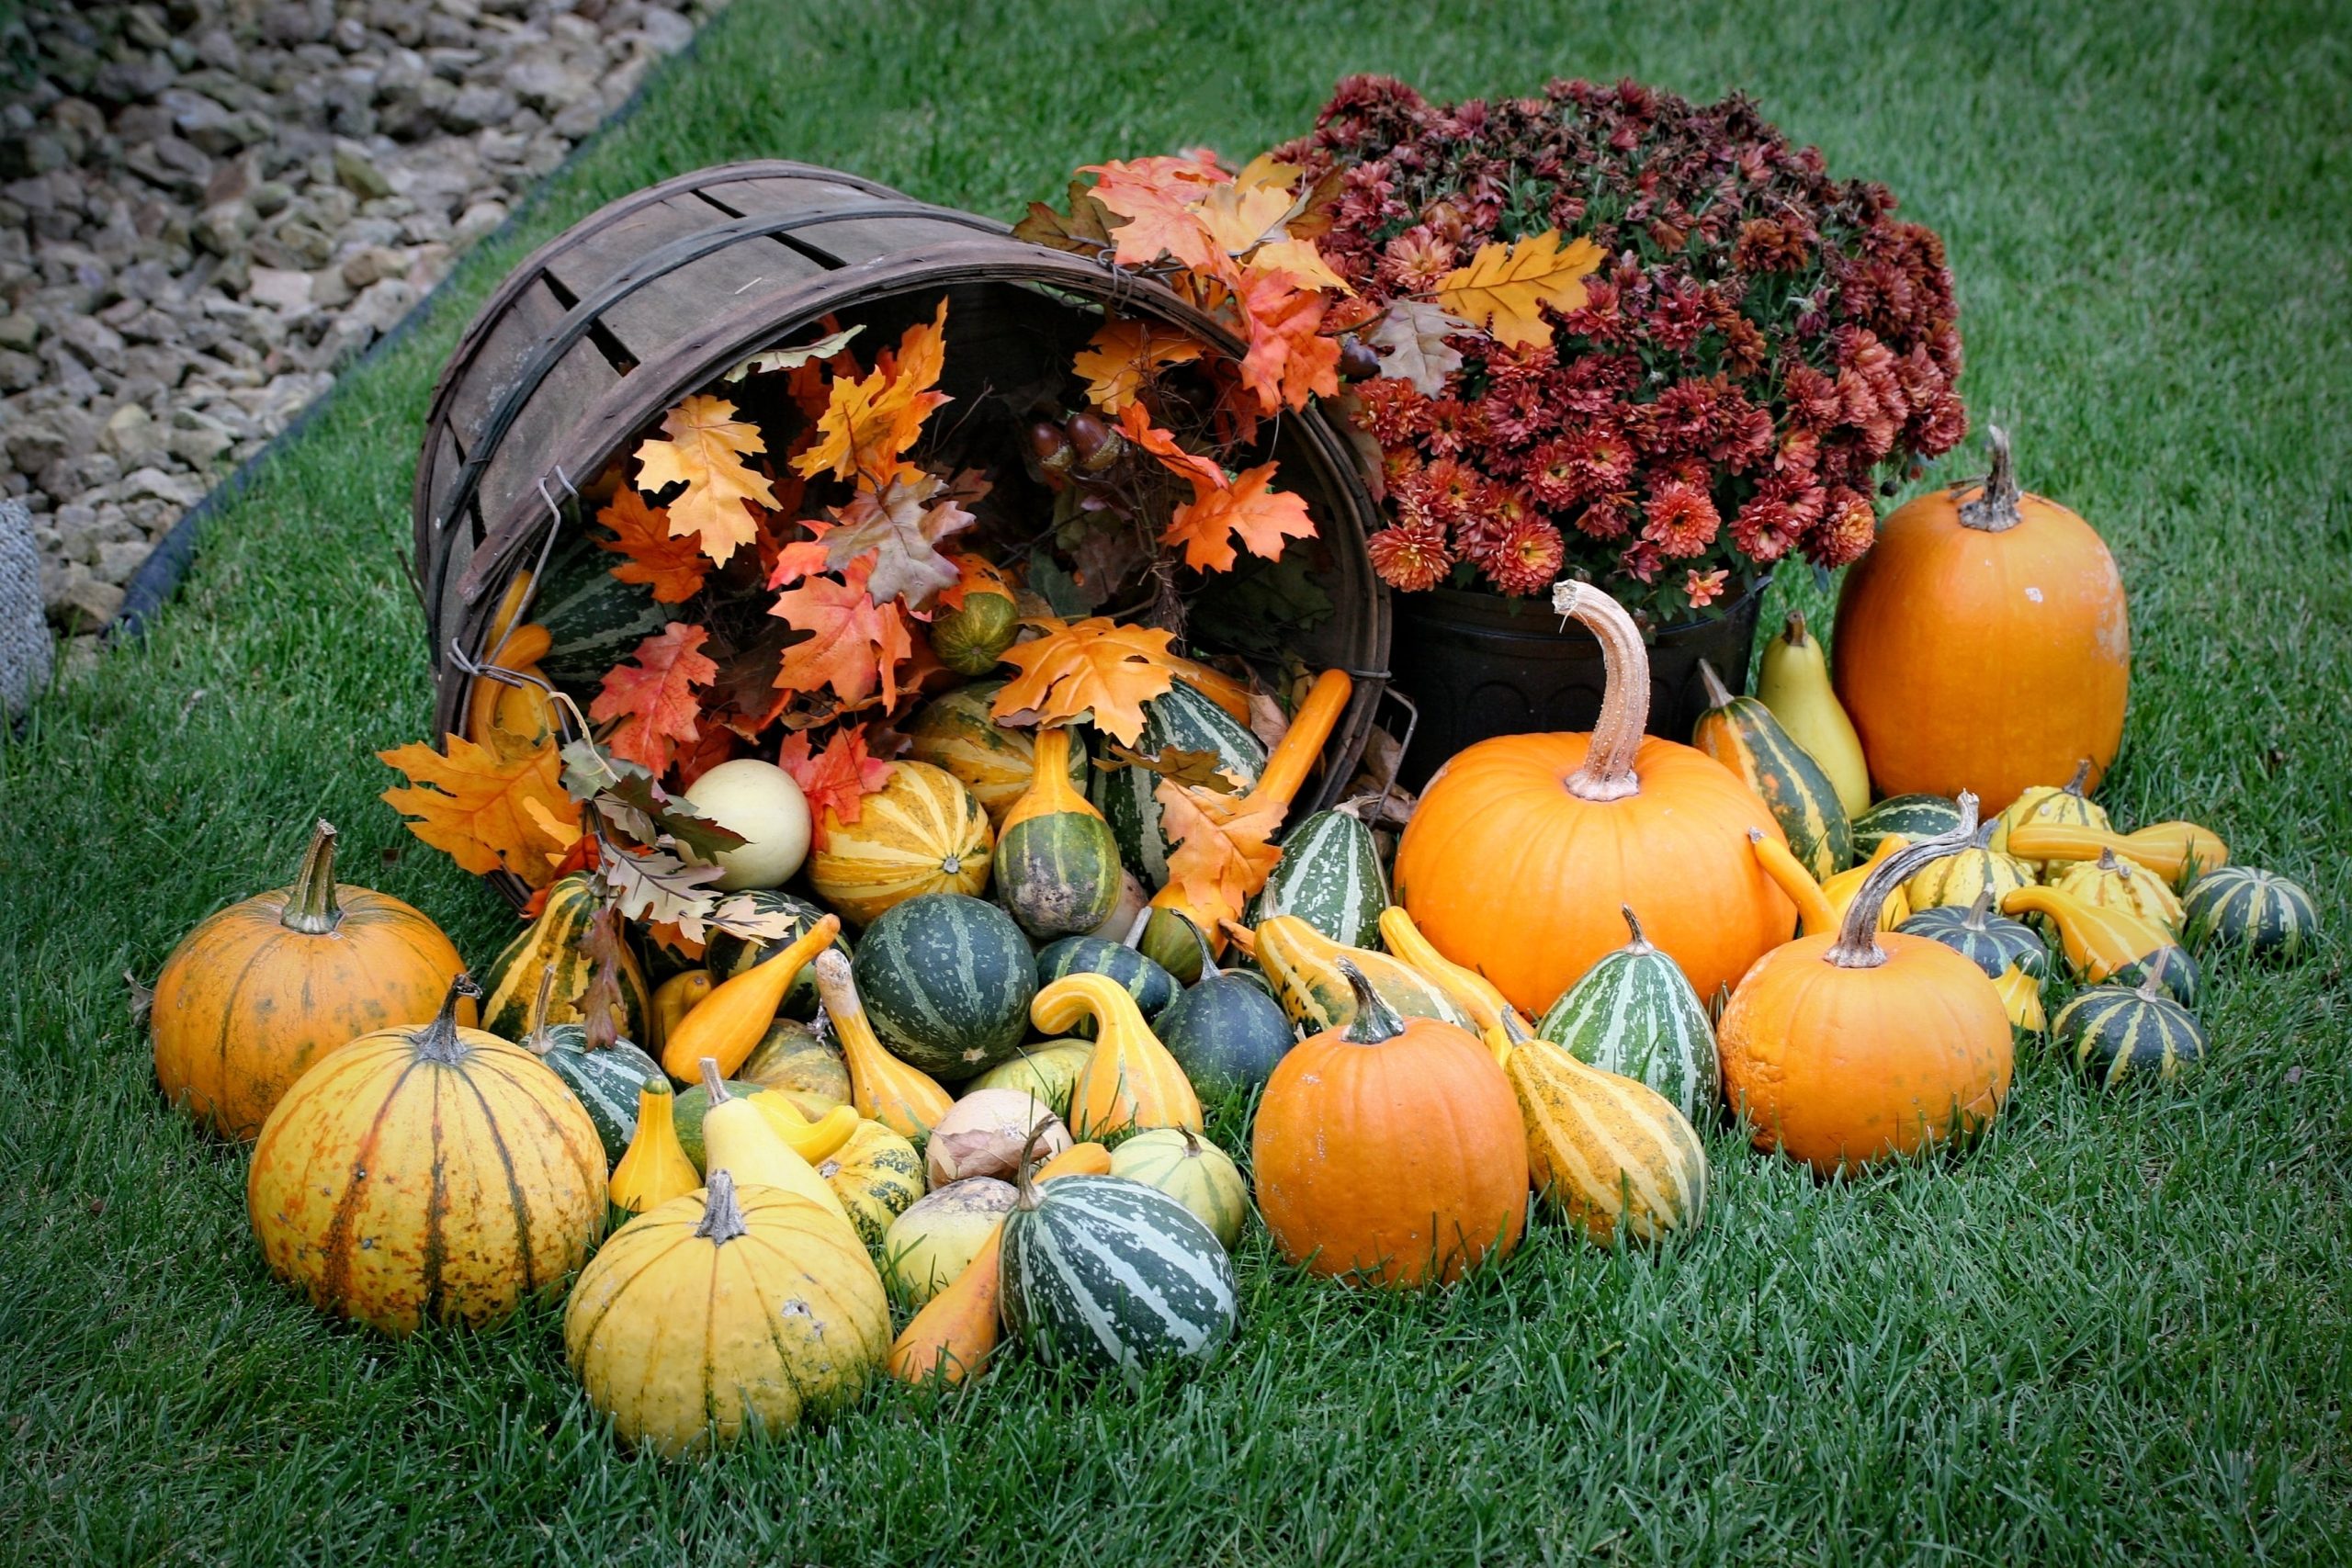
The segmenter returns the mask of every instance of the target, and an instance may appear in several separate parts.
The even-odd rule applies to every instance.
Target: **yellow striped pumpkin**
[[[482,1325],[507,1316],[525,1297],[556,1287],[588,1258],[605,1221],[606,1160],[595,1126],[571,1090],[528,1050],[455,1021],[458,1000],[479,988],[460,976],[433,1022],[367,1034],[321,1059],[284,1095],[261,1129],[248,1174],[251,1225],[272,1272],[303,1288],[319,1309],[402,1336],[429,1319]]]
[[[808,860],[808,881],[822,898],[848,920],[863,927],[899,903],[925,893],[949,892],[978,896],[988,882],[995,835],[978,802],[958,779],[940,768],[918,761],[900,761],[884,789],[862,799],[857,822],[844,823],[829,808],[822,823],[822,844]]]
[[[2092,760],[2083,758],[2071,780],[2063,786],[2037,785],[2027,789],[1996,818],[1990,848],[2009,853],[2009,835],[2016,828],[2039,824],[2087,828],[2101,831],[2112,831],[2112,824],[2106,810],[2085,795]],[[2046,863],[2028,862],[2028,868],[2038,880],[2050,877],[2054,868]]]
[[[1248,934],[1250,953],[1272,985],[1277,1000],[1293,1021],[1312,1033],[1344,1028],[1354,1016],[1353,988],[1340,965],[1342,959],[1355,964],[1377,994],[1400,1015],[1436,1019],[1475,1033],[1478,1026],[1446,988],[1396,956],[1335,942],[1301,917],[1285,915],[1265,918]]]
[[[2058,874],[2048,878],[2050,886],[2087,905],[2119,908],[2177,933],[2185,923],[2182,900],[2164,879],[2135,861],[2116,855],[2112,849],[2104,849],[2096,862],[2053,863]]]
[[[1697,1226],[1703,1216],[1709,1177],[1704,1151],[1691,1124],[1668,1100],[1641,1082],[1586,1065],[1552,1042],[1527,1038],[1513,1044],[1505,1069],[1519,1103],[1526,1132],[1532,1179],[1538,1190],[1600,1245],[1608,1246],[1622,1229],[1628,1240],[1652,1242]]]
[[[1693,728],[1691,744],[1741,778],[1765,804],[1788,838],[1790,850],[1818,883],[1846,868],[1854,857],[1851,824],[1833,782],[1818,761],[1790,736],[1768,706],[1754,697],[1732,695],[1712,666],[1702,660],[1700,667],[1710,705]]]
[[[2036,881],[2028,865],[2008,854],[1978,845],[1934,860],[1903,884],[1903,892],[1913,913],[1944,906],[1969,908],[1988,889],[1996,908],[2010,894]]]
[[[1001,827],[1006,814],[1029,788],[1033,779],[1034,739],[1031,731],[997,725],[990,714],[991,702],[1004,682],[989,680],[961,687],[932,698],[918,709],[906,727],[913,760],[945,770],[966,786],[982,805],[993,825]],[[1085,747],[1074,744],[1067,760],[1071,785],[1082,792],[1088,788],[1090,772]]]

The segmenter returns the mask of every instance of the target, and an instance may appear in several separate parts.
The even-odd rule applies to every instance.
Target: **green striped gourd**
[[[550,1022],[547,1017],[555,976],[547,972],[535,998],[533,1025],[521,1042],[571,1089],[589,1114],[609,1166],[626,1153],[636,1133],[639,1090],[646,1078],[661,1077],[661,1068],[647,1053],[625,1038],[607,1046],[591,1049],[583,1024]]]
[[[1305,919],[1333,940],[1352,946],[1376,950],[1380,945],[1378,919],[1390,902],[1389,886],[1372,832],[1351,807],[1346,806],[1309,815],[1283,838],[1281,856],[1248,916],[1252,925],[1271,915],[1292,915]]]
[[[1247,1186],[1233,1160],[1221,1149],[1187,1127],[1152,1129],[1125,1140],[1111,1155],[1111,1175],[1146,1184],[1178,1200],[1209,1228],[1228,1252],[1238,1244],[1250,1208]]]
[[[1186,919],[1180,924],[1198,948],[1199,974],[1195,982],[1184,989],[1154,1021],[1154,1031],[1198,1091],[1208,1092],[1235,1089],[1252,1090],[1264,1086],[1276,1066],[1298,1040],[1294,1024],[1260,979],[1219,970],[1201,932]]]
[[[2113,1088],[2138,1077],[2169,1078],[2202,1060],[2208,1044],[2204,1031],[2191,1013],[2164,991],[2153,975],[2133,987],[2103,984],[2082,992],[2062,1008],[2051,1025],[2053,1040],[2084,1075],[2103,1087]]]
[[[933,893],[917,896],[888,909],[866,930],[852,960],[852,974],[870,1021],[883,1045],[902,1061],[941,1080],[960,1080],[982,1073],[1012,1055],[1026,1033],[1030,1003],[1037,989],[1035,957],[1013,917],[990,903],[963,894]]]
[[[1001,1311],[1009,1332],[1033,1345],[1046,1359],[1138,1379],[1147,1368],[1170,1362],[1208,1360],[1233,1333],[1238,1308],[1231,1263],[1216,1235],[1180,1201],[1144,1183],[1114,1176],[1067,1176],[1039,1186],[1024,1163],[1019,1198],[1003,1223],[1001,1247]]]
[[[530,1025],[531,1010],[543,973],[554,976],[546,1019],[552,1023],[582,1022],[582,1003],[595,970],[586,942],[597,906],[589,874],[580,872],[558,880],[548,888],[541,914],[498,955],[481,980],[485,993],[481,1002],[482,1029],[508,1040],[519,1040]],[[624,941],[617,975],[621,1001],[620,1035],[633,1041],[647,1039],[651,1014],[650,993],[636,954]]]
[[[1693,1122],[1713,1118],[1720,1102],[1721,1074],[1714,1034],[1702,1002],[1672,956],[1647,942],[1631,907],[1620,907],[1632,938],[1626,945],[1602,957],[1543,1016],[1534,1032],[1582,1062],[1645,1085]]]
[[[2041,937],[2025,923],[1992,911],[1993,893],[1990,887],[1981,890],[1975,902],[1964,910],[1952,905],[1937,906],[1908,917],[1896,929],[1904,934],[1927,937],[1962,953],[1996,981],[2013,966],[2038,976],[2047,972],[2048,950]]]
[[[679,618],[679,606],[656,603],[644,585],[619,582],[609,570],[626,558],[596,548],[586,533],[574,531],[551,560],[530,606],[531,620],[548,629],[551,647],[537,662],[541,675],[560,687],[595,689],[605,673],[628,658],[646,637],[659,634],[669,621]]]
[[[1154,1019],[1175,1000],[1182,988],[1165,968],[1139,952],[1132,943],[1140,934],[1148,915],[1137,915],[1126,943],[1089,935],[1065,937],[1038,951],[1036,961],[1037,981],[1040,988],[1072,973],[1099,973],[1109,976],[1125,987],[1147,1020]],[[1091,1023],[1078,1027],[1080,1035],[1091,1035]]]
[[[956,609],[942,609],[933,619],[927,637],[933,652],[948,669],[966,675],[984,675],[993,669],[1019,633],[1020,618],[1016,603],[1005,593],[973,592]]]
[[[1898,836],[1914,842],[1947,835],[1958,829],[1962,811],[1954,800],[1938,795],[1915,793],[1891,796],[1875,804],[1851,822],[1855,855],[1864,862],[1876,854],[1886,837]]]
[[[2310,895],[2295,882],[2252,866],[2230,865],[2202,874],[2191,886],[2184,900],[2186,940],[2200,950],[2222,949],[2254,957],[2276,957],[2292,963],[2302,956],[2318,929],[2315,909]]]
[[[704,965],[715,986],[732,978],[801,939],[828,912],[808,899],[774,889],[755,889],[731,895],[731,898],[749,899],[757,914],[784,916],[790,923],[781,935],[772,938],[747,938],[713,927],[707,941]],[[814,1019],[819,1007],[812,965],[807,965],[792,982],[779,1010],[782,1016],[801,1020]],[[833,948],[847,957],[853,951],[845,934],[836,937]]]
[[[960,687],[933,698],[918,709],[907,727],[911,759],[940,768],[960,781],[979,802],[992,823],[998,825],[1030,786],[1034,769],[1034,742],[1031,731],[997,725],[989,709],[1003,681],[989,681]],[[1074,736],[1068,761],[1072,786],[1084,791],[1091,784],[1086,751]]]
[[[1694,728],[1691,744],[1737,774],[1761,798],[1785,833],[1791,852],[1820,882],[1852,863],[1854,847],[1850,823],[1832,781],[1822,768],[1787,732],[1767,706],[1756,697],[1732,695],[1710,663],[1702,660],[1700,668],[1710,705]]]
[[[1255,785],[1265,764],[1265,751],[1248,728],[1189,685],[1177,682],[1167,693],[1142,705],[1146,721],[1135,751],[1154,759],[1168,750],[1213,753],[1216,767],[1243,790]],[[1170,846],[1160,831],[1160,807],[1154,794],[1161,775],[1150,769],[1133,764],[1106,771],[1097,770],[1091,791],[1094,802],[1109,823],[1125,865],[1153,889],[1164,886],[1168,878],[1167,858]]]
[[[1071,785],[1064,772],[1072,735],[1067,727],[1040,729],[1034,741],[1036,764],[1030,787],[1002,818],[993,865],[998,898],[1033,937],[1041,940],[1091,931],[1112,917],[1123,886],[1119,847],[1101,812]]]

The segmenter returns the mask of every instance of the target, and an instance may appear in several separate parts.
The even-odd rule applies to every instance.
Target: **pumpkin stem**
[[[1718,709],[1728,706],[1735,699],[1710,661],[1702,657],[1699,662],[1700,672],[1710,707]]]
[[[2006,431],[1998,425],[1990,425],[1987,432],[1991,460],[1990,468],[1976,497],[1961,503],[1958,509],[1959,521],[1964,525],[1980,531],[1996,533],[2017,526],[2021,521],[2021,491],[2017,482],[2009,438]]]
[[[2128,875],[2124,866],[2118,859],[2111,846],[2102,847],[2096,867],[2098,872],[2119,875]]]
[[[1635,914],[1629,904],[1621,904],[1621,914],[1629,929],[1630,940],[1625,950],[1644,954],[1656,951],[1653,944],[1647,940]]]
[[[729,1091],[714,1057],[704,1056],[698,1059],[700,1075],[711,1107],[729,1102],[734,1098]]]
[[[542,970],[531,1009],[524,1045],[537,1055],[546,1056],[553,1047],[548,1021],[555,976],[554,965],[548,965]]]
[[[1593,634],[1602,649],[1605,678],[1602,703],[1583,763],[1566,780],[1566,789],[1582,800],[1603,803],[1638,795],[1641,785],[1634,765],[1644,739],[1650,693],[1648,660],[1638,626],[1614,598],[1593,585],[1566,579],[1554,587],[1553,606],[1557,615],[1577,619]]]
[[[419,1057],[447,1066],[455,1066],[469,1055],[456,1021],[456,1009],[460,997],[479,999],[484,992],[468,973],[460,972],[453,979],[435,1017],[414,1038]]]
[[[1352,1043],[1367,1045],[1380,1044],[1404,1032],[1403,1020],[1372,986],[1361,969],[1349,959],[1337,959],[1337,967],[1351,985],[1355,1003],[1354,1014],[1341,1037]]]
[[[337,829],[322,818],[317,822],[280,919],[284,927],[307,935],[328,935],[337,930],[343,915],[337,901],[334,864]]]
[[[1993,897],[1992,889],[1989,884],[1981,889],[1963,921],[1964,926],[1970,931],[1979,933],[1984,932]]]
[[[1804,647],[1810,638],[1803,612],[1792,611],[1788,615],[1783,632],[1783,641],[1791,647]]]
[[[1877,941],[1877,916],[1894,886],[1935,861],[1976,845],[1979,836],[1976,795],[1964,790],[1960,795],[1961,824],[1948,834],[1922,840],[1885,857],[1869,873],[1845,912],[1838,937],[1825,954],[1826,960],[1842,968],[1870,968],[1883,964],[1889,956]]]
[[[743,1215],[731,1172],[722,1168],[711,1171],[707,1179],[704,1214],[693,1234],[716,1245],[723,1245],[748,1234],[748,1225]]]
[[[2062,792],[2077,799],[2084,799],[2092,765],[2092,758],[2085,757],[2079,761],[2076,769],[2067,784],[2063,786]]]

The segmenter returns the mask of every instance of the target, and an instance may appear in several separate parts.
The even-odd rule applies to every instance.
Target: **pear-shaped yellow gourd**
[[[1136,1129],[1182,1127],[1200,1132],[1204,1124],[1197,1095],[1181,1066],[1152,1032],[1125,987],[1107,975],[1082,973],[1064,976],[1039,991],[1030,1007],[1033,1022],[1046,1034],[1061,1034],[1090,1017],[1098,1029],[1094,1051],[1073,1089],[1070,1126],[1080,1139]]]
[[[1830,781],[1847,815],[1858,818],[1871,804],[1868,767],[1857,732],[1835,694],[1822,644],[1810,635],[1803,614],[1791,613],[1781,634],[1766,643],[1760,658],[1758,695],[1786,732],[1816,761]]]
[[[1709,1178],[1704,1150],[1693,1128],[1673,1103],[1644,1083],[1589,1066],[1551,1042],[1520,1035],[1512,1043],[1503,1066],[1521,1108],[1526,1133],[1532,1181],[1540,1193],[1584,1228],[1591,1241],[1606,1247],[1622,1231],[1631,1240],[1651,1242],[1696,1227],[1703,1216]]]
[[[678,1139],[673,1111],[675,1098],[666,1078],[649,1076],[640,1087],[636,1130],[629,1145],[613,1169],[607,1190],[611,1207],[626,1214],[642,1213],[671,1200],[694,1191],[702,1185],[702,1178]]]
[[[714,1058],[704,1056],[699,1066],[709,1103],[701,1124],[707,1168],[731,1170],[740,1183],[764,1185],[800,1195],[838,1216],[844,1226],[855,1229],[844,1205],[810,1163],[787,1145],[775,1122],[749,1097],[735,1097],[729,1090]],[[848,1129],[842,1129],[834,1142],[845,1141]]]

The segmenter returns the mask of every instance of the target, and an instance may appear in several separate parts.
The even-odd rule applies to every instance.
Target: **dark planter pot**
[[[1396,624],[1390,657],[1395,686],[1419,706],[1417,729],[1400,770],[1401,782],[1417,791],[1444,761],[1470,744],[1494,736],[1535,731],[1589,731],[1599,714],[1605,678],[1600,645],[1581,625],[1570,621],[1564,631],[1544,597],[1515,599],[1442,588],[1392,596]],[[1648,732],[1685,742],[1707,705],[1698,664],[1705,659],[1736,694],[1744,692],[1765,584],[1760,582],[1717,615],[1661,628],[1651,642]]]

